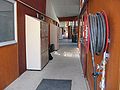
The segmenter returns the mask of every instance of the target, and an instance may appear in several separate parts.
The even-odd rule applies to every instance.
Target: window
[[[13,0],[0,0],[0,46],[3,46],[13,44],[17,42],[17,33],[16,30],[17,32],[16,23],[16,2]]]

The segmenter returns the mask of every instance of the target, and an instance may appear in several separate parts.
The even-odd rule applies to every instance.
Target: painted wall
[[[19,74],[18,65],[18,47],[17,43],[15,44],[7,45],[5,46],[0,46],[0,90],[2,90],[13,81],[17,78]],[[1,33],[0,34],[1,35],[0,39],[1,37],[0,41],[4,41],[9,40],[7,39],[13,40],[13,36],[11,35],[14,35],[9,33],[12,33],[13,29],[13,26],[12,28],[11,24],[13,24],[13,19],[12,21],[13,13],[11,12],[12,8],[11,5],[8,4],[8,2],[6,2],[3,0],[1,0],[0,3],[0,29]],[[9,31],[8,28],[10,27],[11,27]],[[8,16],[6,18],[6,15],[10,15]],[[9,22],[7,23],[6,22],[7,20]],[[10,25],[8,25],[6,24],[8,24]],[[2,45],[2,43],[0,44]],[[1,23],[2,22],[4,23]]]
[[[54,20],[58,22],[59,22],[59,21],[56,15],[54,8],[52,4],[52,1],[50,0],[46,0],[46,16],[48,16]]]
[[[9,46],[0,47],[0,90],[4,90],[2,89],[4,88],[8,85],[14,80],[18,77],[19,73],[18,68],[18,48],[17,50],[18,46],[19,45],[15,44],[13,45],[7,45]]]
[[[92,13],[93,13],[104,10],[107,13],[109,21],[110,29],[111,42],[110,43],[110,48],[109,53],[110,51],[110,57],[109,61],[107,65],[106,78],[106,90],[118,90],[120,89],[119,86],[119,81],[120,83],[119,79],[120,75],[119,76],[120,69],[119,71],[120,67],[119,69],[120,63],[119,64],[120,60],[120,38],[119,40],[120,36],[120,11],[119,13],[120,5],[120,1],[118,0],[90,0],[88,4],[88,11]],[[92,71],[92,67],[91,56],[89,52],[89,55],[87,57],[87,76],[91,89],[92,90],[93,90],[93,82]],[[96,63],[99,63],[101,61],[102,57],[103,56],[99,57],[97,56],[95,57]],[[100,77],[98,79],[98,84],[99,86]],[[98,90],[100,90],[99,88]]]
[[[46,10],[46,0],[20,0],[27,4],[31,6],[36,9],[45,14]]]
[[[36,17],[37,12],[30,8],[29,8],[21,3],[19,2],[17,3],[17,7],[18,15],[17,13],[18,17],[18,51],[19,51],[18,53],[19,57],[18,55],[19,61],[19,73],[21,74],[25,72],[26,70],[26,55],[25,51],[26,53],[25,49],[26,50],[25,35],[25,14],[27,14],[31,16]],[[46,0],[19,0],[21,1],[28,5],[45,14],[46,10]]]
[[[17,13],[18,17],[17,15],[18,19],[17,17],[18,21],[17,24],[18,22],[18,53],[19,57],[18,55],[19,61],[19,73],[21,74],[25,72],[26,70],[26,50],[25,52],[26,48],[26,44],[25,39],[26,41],[25,36],[25,14],[35,17],[36,17],[36,14],[37,12],[27,7],[19,2],[17,3],[17,7],[18,15]]]
[[[2,47],[0,47],[0,90],[2,90],[6,87],[20,75],[26,71],[26,55],[25,51],[26,49],[25,45],[26,47],[25,38],[25,14],[27,14],[31,16],[36,17],[36,13],[38,13],[38,12],[26,6],[19,2],[19,1],[23,1],[25,3],[38,10],[43,13],[47,12],[46,11],[46,0],[20,0],[18,1],[16,0],[17,2],[17,18],[18,34],[18,44],[11,45]],[[50,22],[54,21],[48,18],[46,18],[46,21]]]
[[[31,6],[36,9],[37,9],[38,4],[37,6],[37,0],[19,0]]]
[[[35,10],[30,8],[18,1],[17,5],[18,15],[17,13],[18,17],[18,47],[19,53],[18,51],[19,57],[19,70],[20,74],[24,73],[26,70],[26,52],[25,54],[26,50],[25,52],[26,48],[26,44],[25,39],[26,41],[25,36],[25,14],[29,15],[33,17],[36,17],[38,12]],[[28,0],[21,0],[25,2],[26,2],[27,5],[31,5],[34,9],[34,5],[30,4],[33,3],[35,3],[31,0],[29,3]],[[50,23],[54,23],[52,22],[54,21],[49,18],[45,16],[45,18],[46,22]],[[38,2],[41,3],[42,5],[42,2]],[[44,1],[43,5],[45,3]],[[40,1],[42,0],[37,0]],[[46,10],[45,7],[44,9]],[[50,34],[50,30],[49,33]],[[50,35],[48,36],[50,37]],[[49,41],[50,43],[50,40]]]
[[[46,0],[38,0],[38,10],[43,13],[46,14]],[[31,0],[29,0],[29,1],[30,1]]]

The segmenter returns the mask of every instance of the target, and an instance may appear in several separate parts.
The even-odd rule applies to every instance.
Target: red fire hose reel
[[[84,22],[83,33],[83,37],[85,48],[85,50],[86,54],[87,54],[89,50],[89,47],[90,43],[89,45],[90,41],[90,30],[89,26],[88,15],[86,15],[88,14],[84,15]]]
[[[85,46],[85,50],[86,54],[89,52],[89,48],[90,49],[92,56],[92,61],[93,69],[94,73],[93,71],[94,83],[94,90],[97,90],[97,78],[100,74],[102,75],[101,82],[100,86],[101,90],[104,90],[105,88],[105,66],[107,62],[107,60],[109,56],[108,52],[108,48],[110,41],[110,33],[108,21],[107,14],[103,11],[101,12],[99,12],[95,14],[85,14],[83,20],[83,29],[82,33],[84,45]],[[97,68],[95,63],[95,59],[94,57],[95,53],[96,55],[100,55],[103,54],[103,60],[101,60],[101,64],[100,62],[99,67],[101,67],[101,68]],[[99,69],[100,72],[97,72],[97,69]]]
[[[88,53],[90,45],[90,29],[89,18],[88,20],[89,15],[87,14],[85,14],[83,18],[84,23],[83,28],[83,32],[82,33],[85,47],[86,55]],[[109,40],[109,28],[107,14],[103,11],[101,12],[104,17],[106,26],[106,41],[104,51],[106,51],[108,46]]]
[[[110,36],[109,33],[110,35],[109,28],[109,27],[107,15],[103,10],[102,12],[103,16],[104,16],[106,27],[106,45],[104,50],[105,52],[108,48],[109,40]]]

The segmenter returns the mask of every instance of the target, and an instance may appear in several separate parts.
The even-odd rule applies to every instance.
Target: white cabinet
[[[63,39],[62,32],[62,28],[59,28],[59,39]]]
[[[26,67],[27,66],[26,68],[32,70],[41,70],[48,62],[48,41],[45,40],[48,40],[48,24],[33,17],[27,15],[25,16],[26,26],[26,65],[27,63]]]
[[[55,50],[58,50],[59,48],[59,27],[55,26],[57,25],[51,24],[50,25],[50,44],[54,44],[55,48]]]

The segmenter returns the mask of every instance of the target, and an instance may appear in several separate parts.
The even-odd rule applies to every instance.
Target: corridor
[[[60,49],[58,51],[54,51],[52,54],[53,58],[54,59],[50,61],[42,71],[27,71],[21,75],[21,76],[5,89],[6,90],[35,90],[40,83],[42,79],[57,79],[68,80],[72,80],[72,89],[70,90],[89,90],[89,88],[87,82],[84,78],[82,68],[80,63],[79,54],[79,49],[77,48],[77,44],[75,43],[70,43],[72,42],[71,40],[63,39],[64,40],[60,40]]]

